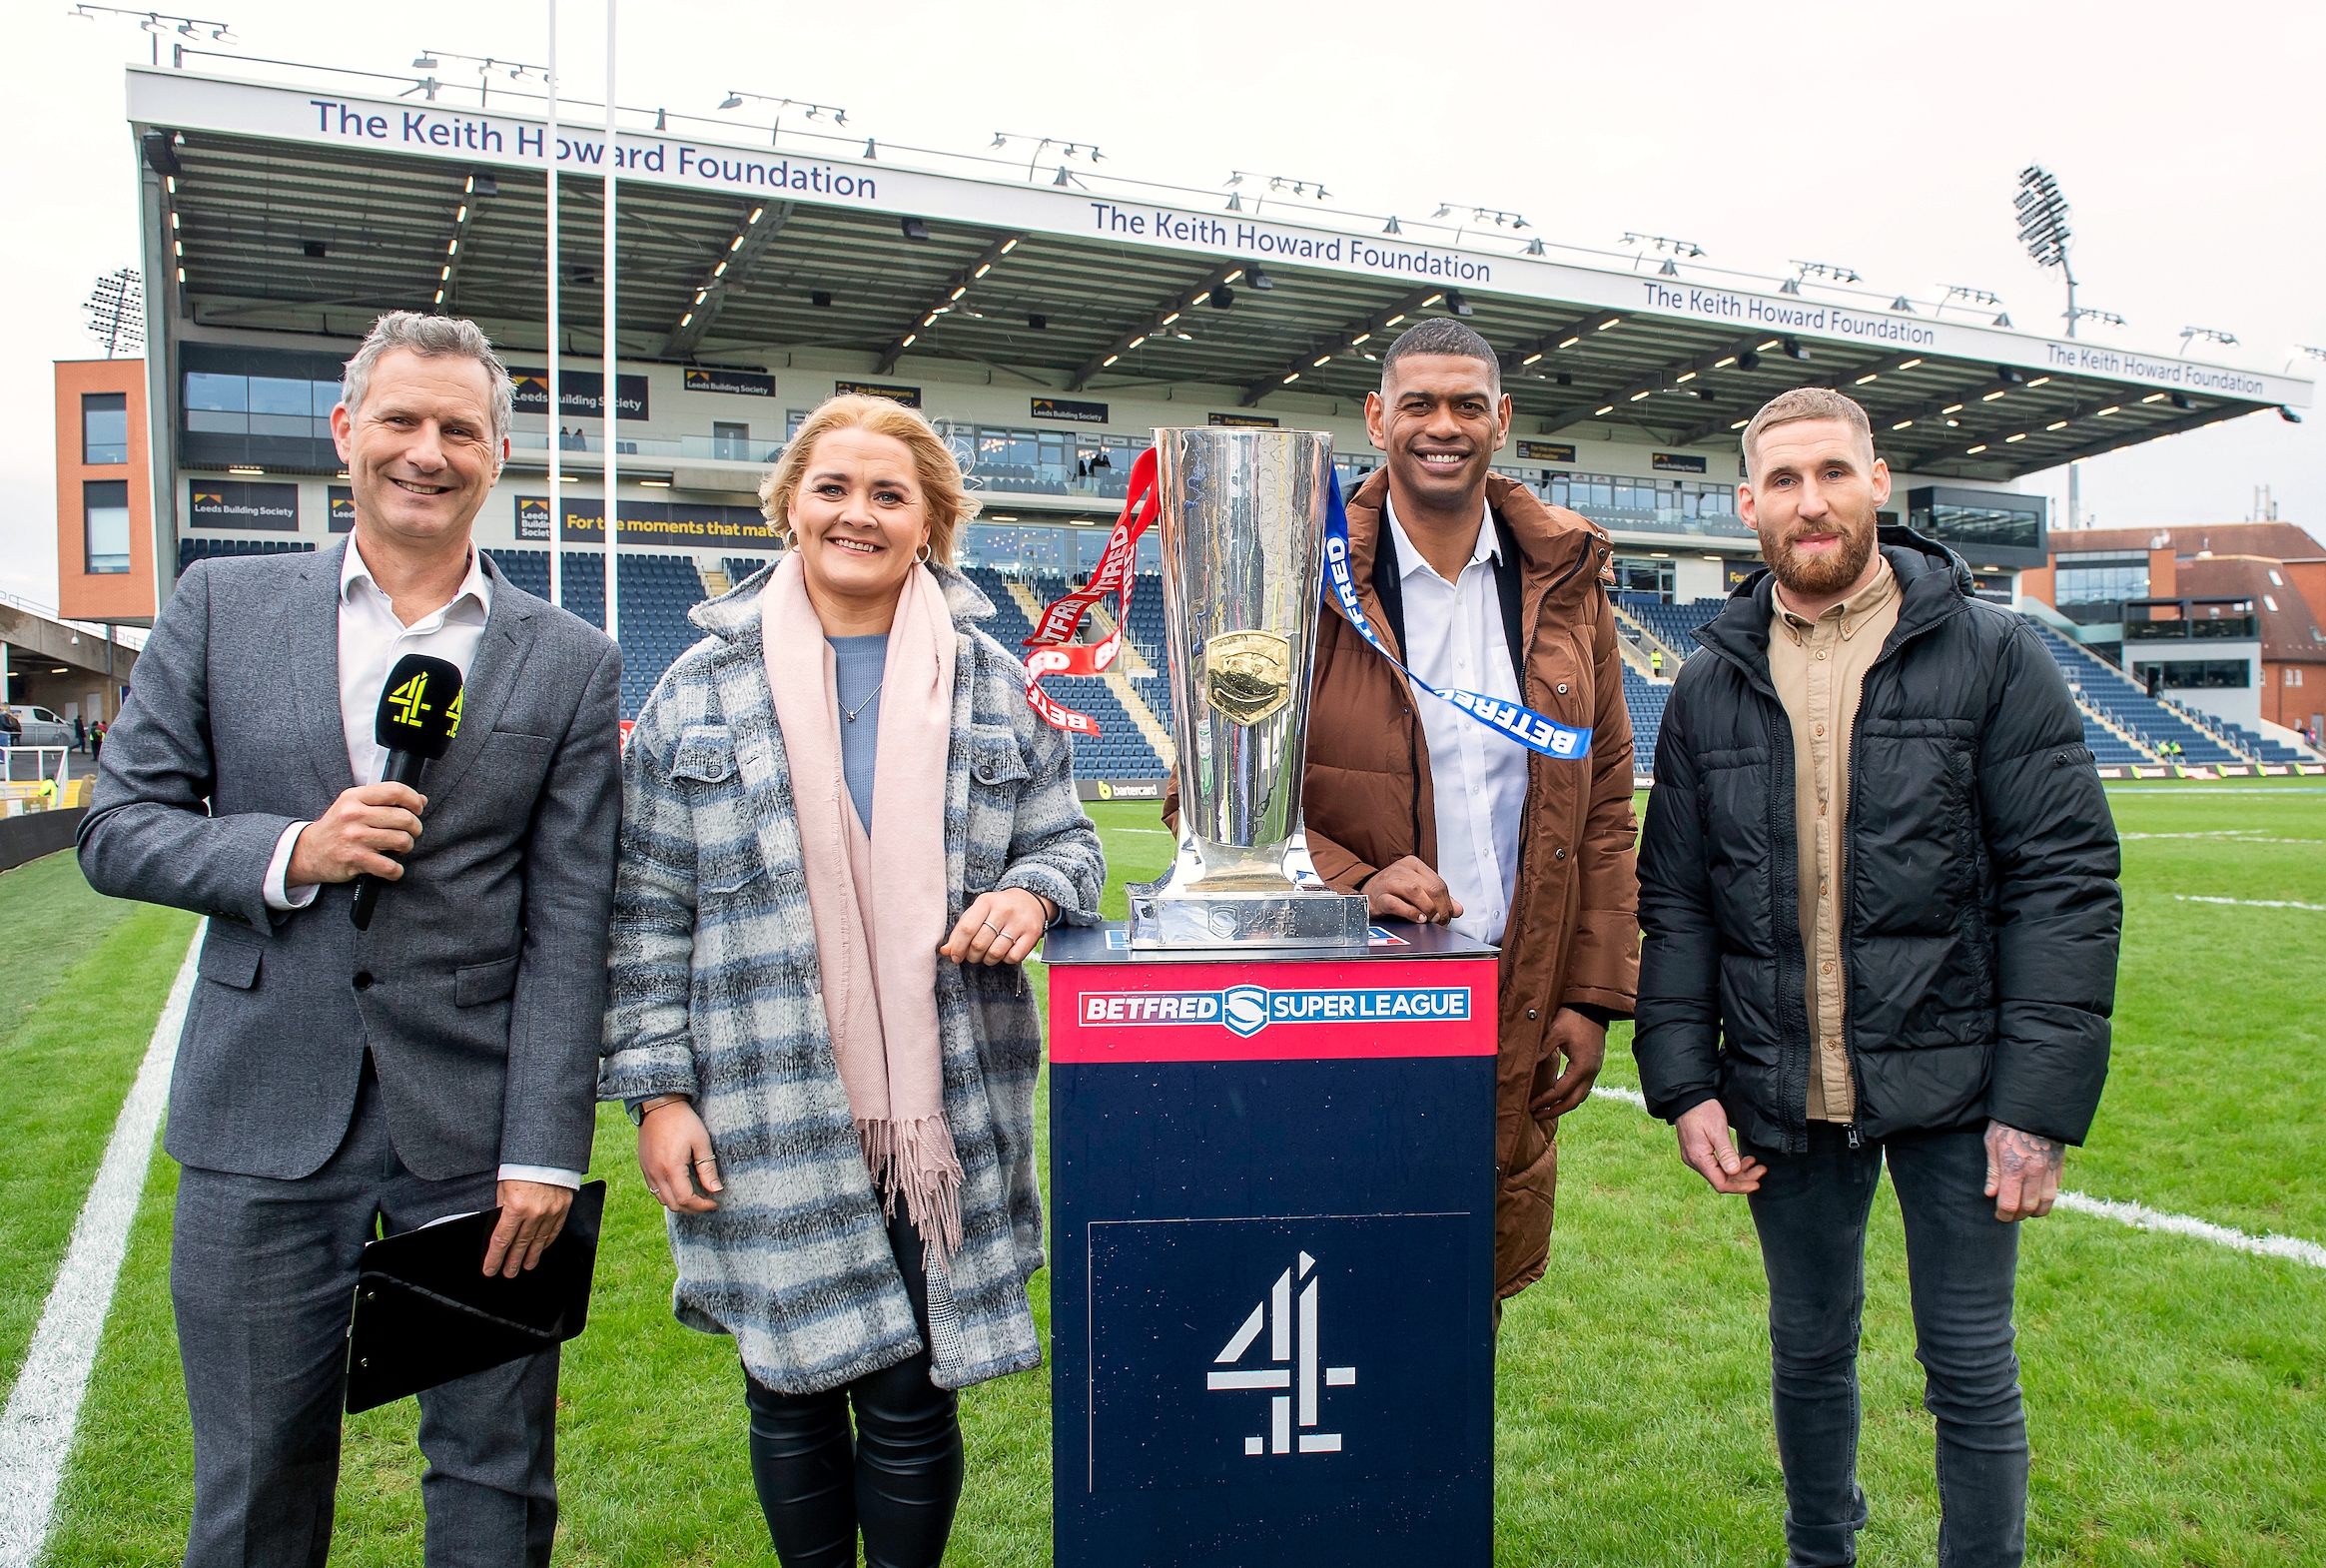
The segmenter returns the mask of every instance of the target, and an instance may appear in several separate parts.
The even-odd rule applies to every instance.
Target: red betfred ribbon
[[[1065,706],[1039,688],[1045,675],[1095,676],[1114,666],[1129,622],[1138,542],[1160,514],[1156,451],[1151,447],[1134,460],[1126,502],[1099,564],[1084,587],[1066,593],[1047,606],[1024,646],[1029,649],[1027,700],[1036,713],[1053,726],[1074,733],[1098,736],[1102,728],[1089,716]],[[1087,610],[1113,593],[1119,596],[1117,627],[1098,643],[1082,644],[1071,641]]]

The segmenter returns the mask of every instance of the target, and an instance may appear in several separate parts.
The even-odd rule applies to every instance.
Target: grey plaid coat
[[[922,1346],[851,1119],[829,1037],[786,755],[762,661],[761,572],[691,615],[709,635],[673,663],[644,707],[623,754],[624,810],[609,962],[611,986],[599,1095],[605,1101],[687,1093],[708,1127],[724,1187],[715,1212],[667,1216],[677,1271],[673,1310],[690,1327],[734,1335],[744,1365],[762,1384],[788,1393],[824,1390],[915,1355]],[[963,1170],[963,1246],[929,1280],[933,1381],[950,1389],[1037,1366],[1041,1356],[1024,1285],[1045,1260],[1031,1114],[1042,1041],[1034,995],[1020,969],[939,963],[937,983],[945,1107]],[[1103,850],[1075,792],[1069,739],[1030,712],[1022,665],[974,623],[995,609],[963,575],[938,568],[958,633],[952,740],[947,776],[929,806],[944,811],[949,923],[981,892],[1018,886],[1052,899],[1070,922],[1094,922],[1104,879]]]

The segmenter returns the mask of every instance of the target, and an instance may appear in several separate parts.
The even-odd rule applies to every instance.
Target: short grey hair
[[[1500,361],[1490,345],[1472,329],[1452,318],[1433,318],[1419,323],[1399,336],[1382,357],[1381,372],[1384,388],[1395,364],[1405,358],[1418,355],[1468,358],[1482,362],[1488,369],[1492,388],[1496,395],[1501,393]]]
[[[513,388],[508,372],[480,328],[465,319],[399,311],[379,316],[357,354],[346,364],[341,400],[353,417],[358,413],[368,392],[371,376],[381,358],[393,350],[407,350],[422,358],[453,356],[475,360],[486,368],[489,387],[493,441],[496,454],[510,433],[513,408]]]

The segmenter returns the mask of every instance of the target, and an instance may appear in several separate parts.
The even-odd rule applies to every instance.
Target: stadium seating
[[[691,556],[622,554],[618,558],[623,659],[623,717],[634,717],[671,663],[703,635],[688,619],[688,610],[706,597]]]
[[[1086,714],[1101,726],[1100,736],[1075,736],[1076,776],[1088,779],[1155,779],[1168,772],[1126,708],[1102,679],[1053,676],[1045,678],[1044,689],[1064,705]],[[967,574],[996,605],[996,616],[985,624],[990,634],[1015,653],[1033,630],[1010,591],[1006,577],[993,567],[968,567]],[[1026,581],[1038,599],[1046,601],[1067,590],[1064,578],[1038,575]],[[1165,683],[1151,680],[1143,693],[1153,706],[1155,690]],[[1157,589],[1158,583],[1145,582],[1142,588]],[[1160,606],[1160,590],[1153,593]]]
[[[668,666],[701,635],[687,618],[687,611],[705,595],[691,556],[619,555],[623,655],[622,716],[633,719]],[[567,551],[563,563],[564,607],[591,624],[602,625],[604,616],[603,558],[594,551]],[[497,550],[490,553],[504,576],[515,586],[544,599],[549,596],[548,559],[546,551]]]
[[[2195,766],[2247,761],[2259,751],[2241,752],[2210,724],[2197,721],[2185,711],[2153,698],[2115,667],[2031,616],[2027,622],[2059,665],[2069,685],[2083,705],[2102,714],[2149,751],[2159,753],[2167,741],[2181,747],[2179,760]],[[2153,760],[2136,754],[2086,714],[2086,741],[2102,765],[2122,765]]]
[[[198,559],[260,554],[314,552],[317,547],[314,542],[188,537],[179,540],[178,570],[181,575]]]
[[[1627,664],[1623,666],[1624,688],[1633,731],[1635,772],[1643,775],[1652,772],[1663,711],[1671,689],[1668,684],[1655,684]]]
[[[1686,603],[1666,603],[1649,594],[1619,593],[1615,597],[1618,604],[1646,626],[1651,633],[1684,658],[1694,654],[1699,647],[1692,634],[1695,628],[1716,617],[1728,601],[1723,597],[1700,598]]]

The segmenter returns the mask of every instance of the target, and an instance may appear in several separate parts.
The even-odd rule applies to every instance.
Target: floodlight
[[[926,222],[920,218],[906,217],[900,220],[901,232],[904,238],[911,241],[926,242],[930,237]]]
[[[1275,287],[1273,279],[1255,267],[1247,269],[1245,280],[1249,287],[1262,291],[1270,291]]]
[[[741,107],[743,102],[742,96],[738,93],[732,91],[716,106],[721,110],[729,110]]]
[[[1389,219],[1382,232],[1386,236],[1398,236],[1402,233],[1400,224],[1396,216],[1392,215]]]
[[[411,68],[416,70],[433,71],[440,68],[440,63],[433,55],[424,53],[411,61]]]

